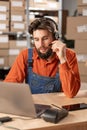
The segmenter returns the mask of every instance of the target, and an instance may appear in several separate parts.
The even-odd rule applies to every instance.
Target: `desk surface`
[[[82,110],[69,112],[69,115],[56,124],[51,123],[47,122],[46,122],[42,119],[31,119],[24,117],[26,118],[22,117],[18,117],[13,115],[8,115],[13,117],[13,121],[11,122],[5,123],[3,124],[7,126],[0,125],[0,130],[10,130],[10,128],[4,128],[8,126],[17,128],[19,128],[14,130],[45,130],[43,129],[50,130],[78,130],[76,129],[83,130],[87,130],[87,109],[84,110]],[[36,103],[37,103],[54,104],[59,106],[61,107],[63,105],[76,103],[80,103],[82,102],[87,103],[87,90],[80,90],[76,97],[75,98],[71,98],[71,99],[66,97],[63,93],[59,93],[43,94],[33,95],[34,101]],[[7,114],[4,114],[0,113],[0,117],[5,116],[7,116]],[[13,130],[12,128],[11,130]]]

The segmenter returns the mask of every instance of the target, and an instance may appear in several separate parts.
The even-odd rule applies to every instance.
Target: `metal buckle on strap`
[[[28,67],[33,67],[33,62],[29,62],[28,65]]]

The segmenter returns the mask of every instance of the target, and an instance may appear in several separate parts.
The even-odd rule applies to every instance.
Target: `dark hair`
[[[42,29],[46,30],[46,29],[51,32],[54,33],[56,31],[58,31],[58,29],[57,25],[55,21],[49,18],[38,18],[34,20],[30,25],[28,29],[29,33],[32,34],[34,33],[32,32],[38,29]]]

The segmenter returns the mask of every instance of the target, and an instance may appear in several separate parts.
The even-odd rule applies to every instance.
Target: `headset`
[[[54,33],[53,31],[54,40],[58,40],[59,39],[58,26],[56,22],[52,19],[48,17],[44,17],[41,19],[46,19],[48,21],[54,26],[55,30]]]
[[[45,23],[46,21],[48,25],[47,25],[49,30],[53,33],[54,40],[58,40],[59,39],[58,26],[56,22],[52,19],[48,17],[44,17],[46,16],[39,18],[38,18],[30,24],[29,29],[29,33],[32,34],[33,32],[33,27],[35,26],[36,27],[42,23],[43,25],[43,20]]]

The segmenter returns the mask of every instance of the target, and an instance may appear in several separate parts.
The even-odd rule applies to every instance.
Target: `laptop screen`
[[[24,83],[16,83],[0,82],[0,112],[3,113],[12,114],[20,116],[35,117],[35,118],[40,116],[45,110],[51,107],[50,105],[40,104],[34,104],[32,96],[29,85]]]
[[[36,117],[36,113],[34,104],[31,92],[28,84],[22,83],[14,83],[0,82],[0,112],[3,113],[12,114],[22,116],[32,117]]]

